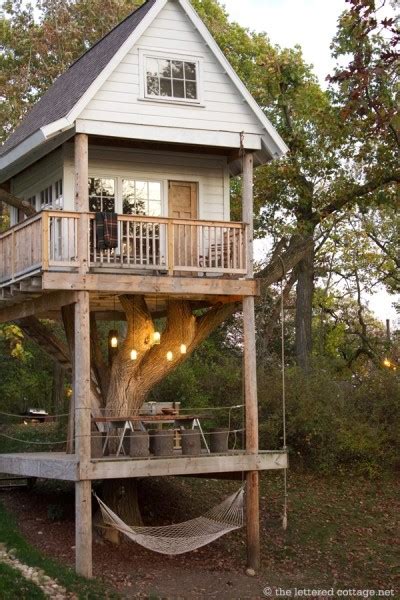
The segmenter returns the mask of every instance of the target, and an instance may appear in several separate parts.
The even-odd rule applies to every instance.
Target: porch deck
[[[177,455],[172,457],[154,458],[107,457],[99,459],[92,459],[87,464],[80,463],[75,454],[69,454],[53,452],[33,453],[13,453],[0,455],[0,472],[8,474],[59,480],[73,481],[141,477],[167,476],[230,473],[283,469],[288,466],[288,460],[287,453],[283,451],[260,451],[256,454],[249,454],[243,451],[232,451],[226,454],[206,454],[199,456],[187,456]]]
[[[45,210],[0,234],[0,288],[44,272],[79,272],[81,264],[78,254],[78,243],[79,219],[85,219],[89,222],[88,233],[88,255],[85,262],[88,266],[89,273],[143,274],[176,276],[191,275],[197,276],[242,277],[247,274],[247,224],[235,222],[190,220],[128,215],[118,215],[118,248],[99,251],[93,213],[82,213]]]

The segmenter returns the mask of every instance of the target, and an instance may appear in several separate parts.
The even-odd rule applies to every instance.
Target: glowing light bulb
[[[156,331],[153,334],[153,342],[155,345],[159,345],[160,344],[161,336],[160,332]]]
[[[138,352],[134,349],[132,349],[130,355],[130,357],[132,361],[136,361],[138,357]]]
[[[383,362],[383,364],[384,366],[389,368],[391,367],[391,363],[389,359],[385,358]]]
[[[117,348],[118,346],[118,338],[116,336],[112,336],[111,339],[110,343],[112,348]]]
[[[167,361],[171,362],[173,359],[173,353],[170,351],[168,351],[166,356],[167,360]]]
[[[187,348],[186,344],[181,344],[180,349],[180,353],[183,355],[187,353]]]

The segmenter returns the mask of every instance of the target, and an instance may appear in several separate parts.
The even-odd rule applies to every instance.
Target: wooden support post
[[[253,171],[254,159],[252,153],[247,153],[244,155],[243,164],[242,203],[242,220],[247,226],[247,246],[246,250],[247,254],[247,278],[253,278],[253,246],[254,230],[253,183]]]
[[[256,347],[254,297],[250,296],[243,298],[244,361],[245,402],[246,424],[246,453],[251,454],[257,454],[259,449],[258,428],[258,410],[256,364]],[[259,517],[259,472],[250,470],[246,475],[246,517],[247,539],[247,567],[256,571],[260,568],[260,540]],[[254,231],[253,202],[253,153],[246,153],[243,162],[243,195],[242,200],[243,222],[248,224],[247,239],[247,278],[253,278],[253,235]]]
[[[84,274],[88,272],[89,256],[89,217],[88,213],[89,209],[88,182],[88,136],[85,134],[76,134],[75,139],[75,210],[81,214],[78,222],[77,233],[78,237],[77,242],[77,247],[79,263],[79,273]]]
[[[79,292],[75,308],[74,331],[74,383],[75,405],[75,451],[80,467],[84,467],[90,462],[91,450],[91,392],[90,343],[89,292]],[[78,573],[86,577],[92,577],[92,522],[91,499],[91,482],[86,480],[76,482],[75,488],[76,506],[76,569]]]
[[[246,420],[246,453],[253,454],[258,454],[258,413],[257,390],[256,362],[255,327],[254,304],[254,297],[243,298],[244,351],[245,408]],[[259,570],[260,560],[259,504],[259,472],[251,471],[246,474],[246,515],[247,537],[248,567],[255,570]]]
[[[75,483],[76,538],[76,570],[78,574],[88,578],[92,578],[92,509],[91,484],[91,480],[84,480]]]

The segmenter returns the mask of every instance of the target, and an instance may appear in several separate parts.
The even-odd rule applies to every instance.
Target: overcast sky
[[[273,43],[277,43],[282,46],[291,47],[297,44],[301,45],[306,61],[314,65],[316,73],[322,83],[332,68],[332,62],[330,56],[330,44],[335,34],[337,19],[345,8],[345,0],[244,0],[223,0],[227,10],[232,19],[245,26],[257,31],[265,31]]]
[[[328,73],[332,71],[334,64],[330,55],[330,45],[335,33],[338,18],[346,6],[345,0],[223,0],[231,19],[255,31],[266,31],[272,42],[287,47],[292,47],[298,43],[302,48],[305,59],[308,63],[312,64],[321,84],[325,85],[325,79]],[[368,298],[370,308],[383,320],[387,318],[397,322],[398,318],[392,304],[394,298],[388,295],[384,290]],[[256,245],[262,248],[262,242]]]

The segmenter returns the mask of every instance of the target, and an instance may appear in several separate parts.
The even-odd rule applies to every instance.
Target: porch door
[[[169,210],[169,217],[174,219],[191,220],[196,220],[198,217],[198,184],[193,182],[169,181],[169,188],[168,202]],[[188,267],[197,266],[197,238],[197,228],[187,223],[183,223],[174,225],[174,258],[175,266]]]

